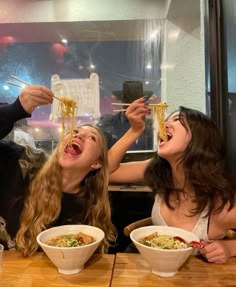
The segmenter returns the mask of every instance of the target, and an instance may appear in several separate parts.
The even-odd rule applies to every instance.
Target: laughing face
[[[183,115],[182,117],[181,115],[181,120],[180,122],[180,117],[179,112],[175,112],[169,117],[167,119],[165,123],[167,134],[168,137],[166,141],[162,141],[158,136],[159,147],[158,148],[158,155],[163,158],[169,161],[169,162],[173,161],[178,160],[185,150],[191,140],[192,136],[192,135],[186,120]],[[184,126],[181,122],[181,121],[184,122]]]
[[[64,169],[76,168],[76,170],[80,170],[87,171],[100,168],[101,164],[100,159],[101,152],[103,147],[102,144],[102,137],[98,130],[91,126],[82,126],[75,129],[73,134],[72,143],[70,141],[70,136],[69,134],[64,137],[61,148],[59,152],[59,162],[60,166]]]

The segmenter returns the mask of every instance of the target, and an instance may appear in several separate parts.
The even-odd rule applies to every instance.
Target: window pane
[[[110,147],[129,127],[123,113],[114,112],[113,102],[126,102],[137,97],[151,95],[154,103],[164,101],[168,103],[170,112],[182,105],[197,108],[205,111],[204,38],[201,1],[192,0],[158,1],[149,0],[127,1],[114,2],[103,0],[99,1],[69,1],[27,1],[19,4],[19,1],[8,1],[0,6],[6,13],[0,15],[0,68],[1,102],[13,103],[20,89],[6,84],[11,74],[15,75],[30,83],[44,85],[51,87],[51,77],[56,74],[62,81],[71,80],[87,79],[94,74],[98,75],[98,92],[99,100],[94,103],[98,112],[78,114],[77,123],[87,122],[97,124],[104,130]],[[61,133],[61,125],[60,118],[53,122],[48,121],[53,110],[52,105],[36,108],[28,122],[28,126],[24,125],[24,130],[32,134],[37,145],[49,150],[60,137]],[[149,152],[157,149],[156,137],[157,127],[153,130],[152,118],[148,118],[145,133],[130,147],[130,152]],[[124,97],[124,87],[127,81],[137,84],[136,88],[128,92],[130,97]],[[123,105],[116,108],[123,109]]]

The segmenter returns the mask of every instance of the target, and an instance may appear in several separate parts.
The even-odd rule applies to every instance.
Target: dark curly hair
[[[191,212],[192,216],[201,212],[208,206],[207,216],[214,212],[216,213],[222,211],[227,202],[231,210],[235,200],[235,195],[233,186],[226,173],[225,164],[225,151],[224,142],[219,130],[211,119],[203,113],[196,110],[180,106],[179,109],[179,120],[185,129],[190,129],[192,136],[191,140],[181,157],[180,162],[183,166],[186,181],[192,185],[195,195],[196,207]],[[168,207],[174,209],[170,202],[170,195],[176,193],[177,198],[179,198],[179,194],[184,189],[178,189],[174,186],[171,167],[168,161],[160,157],[156,154],[145,171],[145,179],[147,183],[151,188],[155,194],[159,194],[164,200]]]

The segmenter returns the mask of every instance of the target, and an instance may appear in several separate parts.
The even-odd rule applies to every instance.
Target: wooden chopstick
[[[24,87],[16,83],[9,81],[7,81],[7,84],[18,87],[22,88]]]
[[[147,104],[148,108],[149,106],[151,110],[153,108],[156,107],[167,107],[169,106],[165,103],[159,103],[155,104]],[[111,104],[116,106],[120,105],[127,106],[132,105],[129,103],[113,103]],[[125,109],[117,109],[113,110],[113,112],[123,112],[127,110]]]
[[[119,106],[123,105],[124,106],[129,106],[131,104],[129,103],[112,103],[110,104],[117,106],[115,105]]]
[[[18,81],[27,85],[31,85],[31,84],[21,79],[20,78],[13,75],[10,75],[10,77]]]
[[[112,105],[117,106],[129,106],[132,104],[130,103],[111,103]],[[147,104],[147,106],[154,106],[152,107],[157,106],[167,106],[165,107],[169,106],[165,103],[158,103],[154,104]]]
[[[113,112],[122,112],[127,110],[125,109],[119,109],[117,110],[113,110]]]

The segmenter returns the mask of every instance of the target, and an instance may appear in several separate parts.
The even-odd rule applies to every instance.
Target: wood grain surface
[[[230,261],[225,264],[215,264],[206,262],[200,258],[192,256],[174,277],[166,278],[160,277],[151,273],[151,270],[149,266],[139,254],[116,253],[115,265],[113,274],[111,287],[134,287],[138,286],[143,287],[171,287],[175,286],[184,287],[182,286],[191,287],[236,287],[236,258],[230,259]]]
[[[65,275],[58,273],[57,269],[43,252],[39,252],[31,258],[25,258],[15,251],[4,251],[3,256],[2,272],[0,272],[0,287],[67,287],[71,286],[75,287],[80,286],[102,286],[106,287],[110,286],[115,256],[110,254],[108,255],[94,254],[85,266],[85,267],[80,273],[73,275]]]

